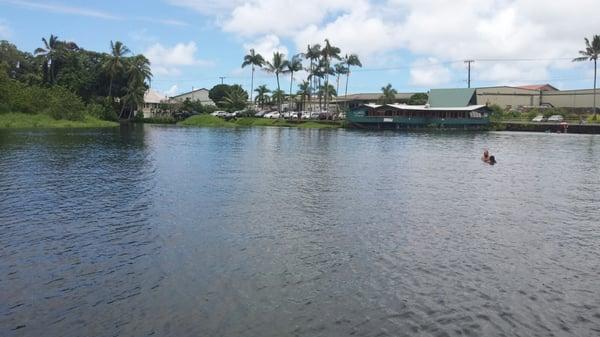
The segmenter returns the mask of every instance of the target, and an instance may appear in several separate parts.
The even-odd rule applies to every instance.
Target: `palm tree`
[[[278,89],[274,91],[273,90],[271,98],[276,102],[278,102],[277,103],[279,107],[281,103],[285,98],[285,92],[282,90]]]
[[[150,81],[153,75],[152,74],[149,60],[143,55],[137,55],[127,60],[127,73],[130,79],[132,78],[143,83],[147,80]]]
[[[234,85],[228,89],[221,103],[226,106],[228,110],[232,111],[244,109],[246,107],[248,99],[248,94],[240,86]]]
[[[336,77],[336,92],[339,92],[339,88],[340,76],[343,75],[347,74],[348,70],[344,63],[343,62],[341,63],[335,64],[334,69],[334,70]]]
[[[329,74],[333,72],[329,70],[331,68],[330,64],[332,59],[341,60],[339,55],[341,51],[338,47],[331,45],[329,40],[325,38],[325,45],[322,50],[322,55],[326,69],[325,74],[325,87],[328,87],[329,83]],[[325,107],[328,111],[328,105],[327,96],[325,96]]]
[[[593,99],[593,119],[596,120],[596,89],[597,67],[597,63],[598,57],[600,53],[600,35],[594,35],[591,44],[588,38],[584,38],[587,49],[579,51],[580,57],[573,59],[574,62],[586,61],[588,60],[594,62],[594,76]]]
[[[308,44],[306,53],[304,53],[304,57],[310,61],[310,68],[307,69],[309,74],[308,79],[311,84],[311,91],[314,91],[314,88],[316,88],[316,77],[314,73],[315,71],[315,66],[318,62],[321,56],[321,45],[319,44],[312,45]]]
[[[130,51],[122,42],[118,41],[114,44],[111,40],[111,54],[108,56],[103,64],[103,69],[108,73],[110,77],[110,81],[108,95],[110,97],[112,97],[112,88],[114,77],[122,70],[124,66],[124,62],[123,60],[126,55],[130,53]]]
[[[311,95],[312,93],[310,83],[307,81],[303,81],[302,83],[298,85],[299,90],[297,91],[297,95],[300,96],[302,109],[300,110],[305,110],[306,101],[307,97],[309,102],[310,102]]]
[[[256,101],[260,103],[261,109],[264,108],[264,104],[268,102],[269,98],[269,96],[267,95],[270,91],[267,87],[266,85],[260,85],[256,90],[255,88],[255,92],[257,92]]]
[[[286,71],[290,73],[290,90],[289,94],[291,99],[292,93],[293,86],[294,76],[293,78],[294,73],[299,71],[303,69],[302,65],[301,56],[299,55],[294,55],[291,60],[287,62],[286,67]],[[291,105],[291,100],[290,101],[290,107]]]
[[[346,103],[346,108],[348,108],[347,103],[348,82],[351,70],[351,66],[355,66],[362,67],[362,63],[361,62],[356,54],[352,54],[348,55],[346,54],[343,60],[343,62],[346,66],[347,71],[346,74],[345,92],[344,96],[344,100]]]
[[[323,97],[324,97],[325,100],[330,99],[335,96],[337,96],[337,93],[333,85],[329,84],[322,86],[319,89],[319,95]]]
[[[66,41],[62,41],[58,40],[58,36],[52,34],[48,40],[46,38],[42,38],[44,45],[43,47],[35,49],[34,54],[37,56],[42,56],[44,59],[44,69],[45,69],[47,78],[50,84],[53,84],[55,79],[56,61],[60,58],[60,54],[62,50],[75,50],[79,47],[73,42]]]
[[[274,52],[272,61],[266,62],[266,67],[264,68],[267,72],[275,74],[277,82],[277,91],[281,91],[279,78],[279,74],[286,72],[287,62],[285,59],[285,55],[279,52]],[[281,101],[278,101],[278,110],[281,111]],[[272,96],[275,98],[275,95]]]
[[[138,79],[134,78],[130,78],[128,84],[126,93],[121,100],[123,105],[122,106],[119,118],[123,119],[126,108],[128,108],[128,112],[127,119],[131,119],[136,109],[144,104],[144,95],[147,89],[146,85]]]
[[[393,88],[391,84],[389,84],[384,87],[381,88],[382,92],[382,95],[380,96],[380,100],[382,104],[390,104],[395,102],[397,91]]]
[[[255,53],[255,49],[250,49],[249,54],[245,55],[244,60],[242,64],[242,68],[243,68],[250,65],[252,70],[251,85],[251,91],[250,89],[251,97],[251,101],[253,101],[253,81],[254,77],[255,67],[262,67],[265,63],[265,61],[261,54]]]

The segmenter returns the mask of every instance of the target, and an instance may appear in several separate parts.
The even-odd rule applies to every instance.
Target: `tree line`
[[[97,52],[80,48],[75,42],[62,40],[52,34],[48,39],[42,37],[42,45],[32,53],[19,50],[15,45],[6,40],[0,41],[0,75],[3,79],[0,83],[0,112],[44,113],[52,101],[73,101],[71,110],[66,106],[64,116],[54,115],[55,118],[81,119],[85,113],[107,120],[132,119],[136,110],[144,105],[144,94],[147,90],[152,76],[149,60],[142,54],[133,54],[121,41],[111,42],[109,52]]]
[[[281,89],[280,77],[288,73],[290,77],[289,98],[299,97],[300,106],[304,109],[307,101],[310,105],[313,95],[318,97],[320,110],[323,106],[327,107],[332,98],[338,95],[341,77],[345,75],[345,96],[347,96],[349,77],[351,73],[351,67],[362,67],[362,63],[356,54],[347,54],[341,57],[341,49],[331,44],[329,40],[325,38],[324,45],[318,44],[308,45],[306,51],[292,56],[289,61],[284,54],[277,51],[273,53],[272,58],[267,60],[253,49],[244,57],[242,68],[250,66],[252,71],[251,84],[251,100],[255,91],[257,95],[255,100],[261,107],[273,100],[281,111],[281,105],[287,94]],[[256,68],[274,74],[278,88],[272,92],[263,85],[254,90],[254,75]],[[308,74],[307,79],[299,84],[296,94],[293,93],[294,74],[304,69]],[[335,88],[331,83],[331,78],[335,79]],[[303,60],[309,61],[307,65],[303,66]]]

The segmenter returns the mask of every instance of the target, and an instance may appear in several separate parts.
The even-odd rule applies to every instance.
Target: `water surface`
[[[0,130],[0,336],[521,336],[593,336],[600,335],[600,137],[591,135],[504,133],[422,133],[266,128],[229,129],[138,126],[132,129],[27,131],[23,130]],[[492,168],[478,160],[483,147],[489,147],[500,163]]]

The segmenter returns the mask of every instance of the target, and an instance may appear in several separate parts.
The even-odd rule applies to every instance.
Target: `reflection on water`
[[[113,130],[0,131],[0,336],[344,336],[513,336],[590,336],[600,334],[600,227],[600,140],[599,136],[496,133],[411,133],[271,128],[211,129],[139,126]],[[500,163],[493,167],[480,163],[479,156],[484,145],[490,148]]]

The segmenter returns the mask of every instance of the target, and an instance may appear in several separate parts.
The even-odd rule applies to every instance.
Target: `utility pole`
[[[221,84],[224,84],[224,79],[227,77],[219,77],[221,81]]]
[[[471,86],[471,63],[475,62],[475,60],[465,60],[464,63],[466,63],[468,66],[468,81],[467,79],[468,84],[468,88],[472,87]]]

